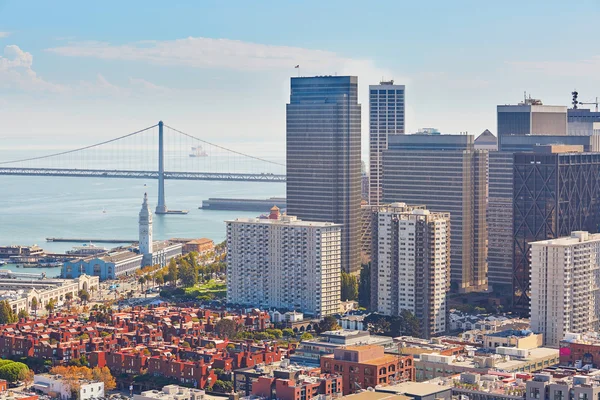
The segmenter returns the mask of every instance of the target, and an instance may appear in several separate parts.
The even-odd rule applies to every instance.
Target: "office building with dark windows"
[[[515,152],[530,152],[539,146],[552,145],[577,145],[582,146],[584,152],[600,151],[600,136],[549,136],[529,135],[525,136],[507,135],[500,138],[500,152],[489,152],[488,180],[489,178],[487,219],[488,233],[488,281],[499,296],[507,295],[507,299],[512,298],[513,272],[513,265],[514,259],[512,247],[505,244],[512,242],[513,230],[513,161]]]
[[[527,98],[517,105],[497,105],[497,135],[499,139],[503,136],[508,135],[553,135],[566,136],[568,132],[567,123],[567,106],[553,106],[543,105],[540,100]]]
[[[481,291],[487,289],[487,230],[486,223],[487,169],[487,151],[474,149],[474,139],[472,135],[438,135],[417,134],[413,135],[390,135],[388,139],[388,150],[384,151],[383,160],[383,198],[386,203],[403,202],[407,204],[422,204],[431,212],[449,212],[451,221],[451,282],[454,289],[463,292]]]
[[[600,112],[596,111],[592,111],[589,109],[582,109],[579,108],[575,109],[569,109],[567,113],[568,123],[568,134],[575,136],[581,135],[586,136],[594,135],[594,131],[600,129]]]
[[[347,272],[355,273],[360,270],[360,252],[359,248],[360,230],[361,180],[361,107],[358,103],[358,78],[354,76],[291,77],[291,89],[290,102],[287,106],[286,146],[287,154],[287,212],[304,220],[342,223],[342,269]]]
[[[370,187],[369,194],[369,204],[374,205],[379,205],[381,200],[382,192],[382,186],[383,166],[382,159],[383,151],[387,149],[387,139],[389,134],[405,134],[405,85],[395,85],[393,80],[391,81],[383,81],[378,85],[369,85],[369,127],[370,131],[369,138]]]
[[[550,145],[536,147],[533,152],[514,154],[513,223],[513,250],[514,254],[513,275],[513,308],[528,314],[530,305],[530,260],[529,249],[532,242],[568,236],[574,231],[586,231],[590,233],[597,233],[600,225],[600,153],[582,153],[582,146]]]

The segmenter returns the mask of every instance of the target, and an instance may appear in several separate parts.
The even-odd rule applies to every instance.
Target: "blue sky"
[[[296,74],[293,65],[301,64],[301,75],[358,74],[363,108],[363,153],[366,153],[367,119],[366,88],[384,78],[407,84],[407,127],[410,132],[423,127],[435,127],[447,133],[466,131],[477,134],[487,128],[495,132],[495,105],[519,102],[525,90],[548,104],[569,104],[571,91],[578,88],[582,102],[600,96],[600,53],[597,30],[600,13],[600,1],[453,1],[264,1],[56,1],[0,0],[0,137],[15,143],[32,136],[40,143],[62,141],[86,144],[92,139],[117,136],[163,120],[173,126],[215,142],[265,155],[283,152],[285,135],[285,104],[289,98],[289,77]]]

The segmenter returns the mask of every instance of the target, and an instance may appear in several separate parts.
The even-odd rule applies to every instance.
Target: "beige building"
[[[509,347],[521,349],[532,349],[540,347],[543,345],[543,334],[533,332],[529,330],[507,330],[504,331],[489,333],[483,335],[482,342],[484,348],[494,349],[500,347]]]
[[[466,372],[471,372],[481,374],[487,374],[489,371],[498,370],[509,373],[516,372],[535,372],[559,363],[559,352],[557,349],[545,348],[538,348],[529,350],[505,348],[500,347],[497,354],[493,354],[488,356],[446,356],[434,354],[422,354],[419,360],[415,360],[416,372],[416,377],[417,381],[423,381],[439,377],[446,377]]]
[[[599,327],[600,302],[600,235],[581,231],[574,231],[569,237],[540,241],[531,243],[530,257],[531,263],[531,326],[534,331],[543,333],[545,337],[545,345],[557,348],[567,332],[578,333],[597,331]]]
[[[327,222],[302,221],[293,216],[285,215],[275,219],[241,218],[227,221],[227,299],[229,303],[258,307],[290,309],[320,317],[339,313],[340,307],[341,272],[341,225]]]
[[[92,296],[99,291],[99,277],[94,276],[83,275],[74,279],[47,279],[36,281],[23,281],[15,280],[12,282],[0,281],[0,289],[3,293],[0,296],[2,300],[8,300],[9,304],[15,313],[25,310],[30,314],[35,314],[40,315],[46,313],[45,306],[53,299],[58,306],[64,303],[68,294],[74,299],[77,299],[80,291],[85,289]],[[38,304],[37,311],[32,307],[36,302]]]
[[[446,213],[434,213],[424,209],[411,207],[403,203],[393,203],[379,208],[373,215],[372,232],[373,248],[371,274],[372,309],[384,315],[397,316],[404,310],[410,311],[420,320],[423,334],[427,337],[447,331],[446,310],[446,295],[450,286],[450,215]]]
[[[168,385],[163,387],[161,391],[157,390],[153,390],[145,391],[140,394],[134,394],[133,400],[223,400],[227,397],[223,397],[207,395],[204,390],[195,389],[173,385]]]

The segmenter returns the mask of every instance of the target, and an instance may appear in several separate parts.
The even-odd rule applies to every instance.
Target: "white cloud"
[[[598,79],[598,71],[600,68],[600,56],[593,56],[590,58],[581,60],[567,61],[526,61],[528,62],[522,61],[508,62],[508,64],[515,68],[528,72],[543,73],[549,76],[558,77],[573,77],[590,78],[596,80]]]
[[[76,95],[99,95],[122,96],[130,96],[140,91],[167,92],[169,89],[139,78],[130,78],[128,85],[120,86],[111,82],[102,74],[98,74],[95,80],[64,84],[52,82],[43,79],[33,70],[33,57],[31,53],[24,51],[16,45],[9,45],[4,47],[4,55],[0,57],[0,88],[32,92],[37,91]]]
[[[173,89],[163,86],[158,85],[141,78],[137,78],[129,77],[129,84],[136,90],[162,92],[164,93],[173,91]]]
[[[0,31],[0,38],[5,38],[9,36],[10,36],[11,33],[9,32],[4,32]]]
[[[340,56],[333,52],[308,49],[298,47],[270,45],[226,39],[217,39],[198,37],[190,37],[182,39],[161,41],[150,40],[121,45],[114,45],[103,42],[77,42],[62,46],[47,49],[47,51],[65,56],[119,60],[142,61],[160,65],[176,65],[203,68],[224,68],[238,70],[263,70],[284,68],[290,69],[297,65],[321,68],[325,70],[342,65],[352,60]]]
[[[33,56],[29,53],[24,51],[15,45],[9,45],[4,47],[4,56],[0,56],[0,87],[21,89],[30,91],[37,90],[44,90],[56,92],[64,91],[64,86],[48,82],[39,77],[36,72],[32,69],[33,61]]]

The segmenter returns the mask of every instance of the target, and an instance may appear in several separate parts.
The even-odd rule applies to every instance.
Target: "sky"
[[[368,85],[391,79],[406,85],[407,131],[412,133],[423,127],[434,127],[445,133],[496,131],[496,105],[518,103],[526,91],[546,104],[569,105],[571,90],[578,89],[580,101],[591,101],[600,95],[600,51],[597,28],[600,17],[600,0],[473,1],[469,0],[389,1],[249,1],[245,0],[157,1],[56,1],[0,0],[0,147],[55,144],[78,145],[123,135],[156,123],[160,119],[181,130],[228,147],[267,157],[285,152],[285,105],[289,100],[290,76],[357,75],[363,112],[363,155],[368,153]]]

